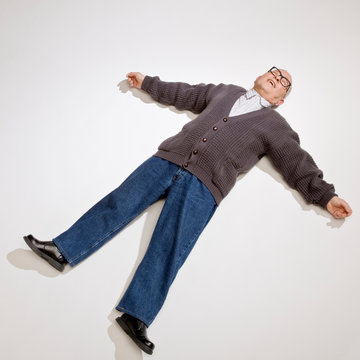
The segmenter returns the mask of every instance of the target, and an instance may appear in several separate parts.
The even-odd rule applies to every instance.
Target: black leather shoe
[[[116,318],[117,322],[120,326],[126,333],[136,344],[139,348],[148,354],[152,355],[155,345],[147,338],[147,334],[146,325],[141,321],[125,313],[120,317]]]
[[[52,241],[43,242],[38,240],[31,234],[23,237],[28,246],[38,255],[47,261],[51,265],[56,269],[61,272],[63,271],[65,266],[68,262],[67,261]]]

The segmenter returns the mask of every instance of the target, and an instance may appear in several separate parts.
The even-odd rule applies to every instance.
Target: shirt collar
[[[260,96],[256,90],[252,88],[253,89],[248,90],[245,95],[246,99],[248,100],[254,97],[258,97],[259,98],[259,102],[262,107],[267,107],[272,105],[264,98]]]

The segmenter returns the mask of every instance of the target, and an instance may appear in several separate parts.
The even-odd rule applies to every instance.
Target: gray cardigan
[[[218,205],[235,184],[237,176],[246,172],[256,164],[262,156],[268,155],[289,186],[299,191],[308,202],[325,207],[328,202],[335,194],[334,186],[324,181],[322,172],[317,166],[311,156],[301,148],[298,135],[280,114],[270,107],[240,115],[231,117],[228,116],[234,103],[246,90],[240,86],[221,84],[217,85],[209,84],[190,85],[182,82],[162,82],[159,77],[146,76],[142,84],[142,89],[149,93],[153,99],[162,104],[173,105],[180,110],[189,110],[199,115],[193,120],[188,122],[179,133],[167,139],[159,145],[158,151],[154,155],[160,157],[183,167],[193,174],[209,188]]]

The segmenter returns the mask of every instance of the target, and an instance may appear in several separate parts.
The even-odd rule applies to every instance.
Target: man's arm
[[[310,154],[301,148],[298,135],[290,127],[286,129],[285,133],[279,134],[278,138],[274,140],[269,149],[268,154],[275,166],[281,173],[288,184],[293,188],[299,191],[308,202],[319,205],[326,209],[336,218],[344,218],[351,215],[352,211],[349,205],[335,194],[334,186],[323,180],[323,173],[317,166]]]
[[[180,82],[165,82],[160,80],[159,77],[155,77],[145,76],[138,72],[130,72],[127,76],[130,86],[142,89],[149,93],[154,100],[165,105],[172,105],[181,110],[189,110],[195,113],[200,113],[206,108],[208,91],[216,85],[211,84],[205,85],[206,84],[191,85]]]

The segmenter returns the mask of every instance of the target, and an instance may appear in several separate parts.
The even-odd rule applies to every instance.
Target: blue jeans
[[[116,309],[129,314],[139,319],[149,326],[161,308],[164,302],[170,287],[178,271],[194,246],[196,241],[217,208],[217,204],[207,187],[193,175],[179,166],[158,157],[153,156],[141,165],[117,188],[97,203],[89,210],[66,231],[53,240],[70,265],[74,266],[92,254],[114,236],[132,220],[152,204],[162,198],[167,198],[164,205],[145,255],[138,267],[134,276],[128,288]]]

